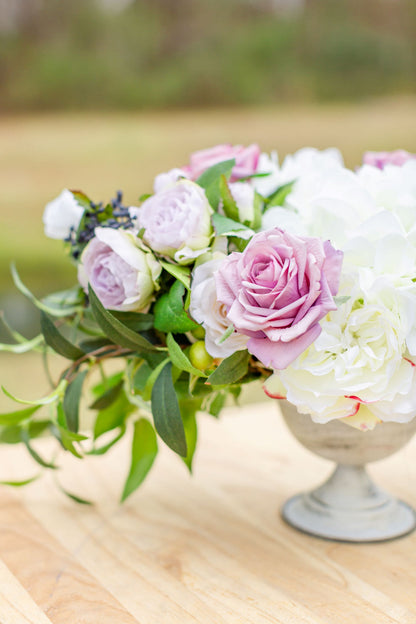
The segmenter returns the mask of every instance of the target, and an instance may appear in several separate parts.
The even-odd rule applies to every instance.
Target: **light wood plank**
[[[330,471],[330,464],[303,450],[285,429],[272,403],[229,410],[220,422],[201,414],[200,443],[192,479],[183,465],[168,449],[164,449],[150,478],[139,492],[120,507],[117,501],[128,464],[128,447],[122,444],[107,457],[80,462],[64,461],[63,481],[66,488],[96,500],[95,507],[78,507],[66,499],[47,478],[13,495],[1,490],[0,525],[0,556],[14,576],[53,623],[100,622],[158,624],[347,624],[416,624],[416,535],[380,545],[334,544],[300,534],[284,524],[277,512],[288,495],[315,485]],[[374,465],[372,470],[378,482],[416,504],[415,441],[397,456]],[[19,449],[4,449],[5,464],[12,477],[31,469],[31,460]],[[57,584],[53,585],[58,570],[63,572]]]

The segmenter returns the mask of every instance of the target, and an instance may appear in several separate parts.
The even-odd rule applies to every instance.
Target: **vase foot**
[[[351,542],[372,542],[389,540],[403,536],[413,531],[416,527],[416,513],[409,505],[393,497],[376,486],[371,480],[362,466],[344,466],[340,465],[324,484],[311,492],[297,495],[287,501],[282,510],[282,516],[287,523],[303,532],[326,539]]]

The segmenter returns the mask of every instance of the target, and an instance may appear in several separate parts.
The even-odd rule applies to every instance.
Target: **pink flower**
[[[416,154],[412,154],[404,150],[395,150],[397,151],[385,152],[373,152],[369,151],[364,153],[363,160],[363,164],[365,164],[382,169],[387,165],[401,166],[408,161],[416,158]]]
[[[211,148],[195,152],[190,156],[190,164],[181,168],[191,180],[195,180],[205,171],[215,164],[235,158],[236,163],[232,171],[231,182],[253,175],[257,170],[260,153],[260,148],[255,144],[245,147],[240,145],[234,146],[230,144],[221,144]]]
[[[333,248],[329,241],[323,243],[320,239],[294,236],[277,228],[256,234],[242,253],[234,252],[225,259],[221,267],[215,274],[218,298],[228,309],[227,315],[237,331],[250,337],[246,348],[266,366],[279,369],[285,368],[299,356],[321,333],[319,322],[330,310],[336,309],[333,297],[338,290],[343,254]]]

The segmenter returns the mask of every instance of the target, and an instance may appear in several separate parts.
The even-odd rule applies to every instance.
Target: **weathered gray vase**
[[[402,448],[416,432],[416,418],[407,424],[391,423],[383,423],[375,427],[373,431],[362,432],[339,421],[335,420],[323,425],[314,423],[308,415],[299,414],[294,406],[283,399],[279,404],[285,421],[290,430],[300,443],[313,452],[338,464],[335,470],[325,483],[313,491],[297,495],[287,501],[282,510],[283,518],[291,525],[304,532],[328,539],[352,542],[367,542],[388,540],[408,534],[416,528],[416,513],[411,507],[380,489],[372,482],[365,469],[365,464],[385,458]]]

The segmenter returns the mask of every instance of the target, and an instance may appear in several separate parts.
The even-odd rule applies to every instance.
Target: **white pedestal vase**
[[[304,532],[328,539],[352,542],[363,542],[382,541],[406,535],[416,528],[416,513],[410,506],[385,492],[373,483],[365,469],[365,464],[382,459],[394,453],[406,444],[416,431],[416,418],[407,424],[391,423],[383,423],[375,427],[373,431],[362,432],[336,420],[323,424],[314,423],[308,415],[299,414],[294,406],[284,400],[279,403],[285,421],[290,430],[300,443],[313,452],[337,463],[336,469],[324,484],[310,492],[299,494],[288,500],[285,504],[282,511],[283,518],[292,526]]]

